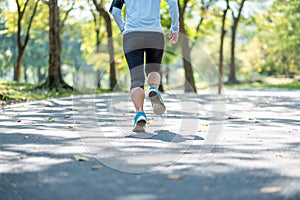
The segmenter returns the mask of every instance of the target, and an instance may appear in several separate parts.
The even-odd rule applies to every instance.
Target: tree
[[[230,70],[228,83],[238,83],[238,81],[236,77],[236,73],[235,58],[235,50],[236,34],[238,25],[241,15],[242,10],[244,6],[244,4],[246,0],[242,0],[239,6],[237,14],[236,15],[234,11],[231,7],[230,9],[232,10],[232,16],[233,22],[231,28],[231,53],[230,66]]]
[[[100,51],[101,38],[103,38],[103,34],[101,34],[101,33],[102,17],[99,16],[94,10],[90,4],[90,0],[87,0],[90,6],[90,11],[93,17],[93,21],[95,28],[95,39],[96,53],[99,53]],[[99,88],[103,87],[101,85],[101,76],[103,72],[103,70],[99,69],[97,69],[96,73],[97,75],[97,79],[96,77],[97,83],[97,87]]]
[[[179,40],[180,40],[181,49],[182,55],[183,65],[185,73],[185,84],[184,88],[185,92],[197,92],[193,73],[193,69],[191,63],[191,57],[190,52],[189,41],[187,36],[187,32],[185,26],[185,14],[187,6],[189,2],[189,0],[183,0],[183,2],[179,1],[178,0],[179,12],[179,16],[180,36]]]
[[[116,86],[117,82],[116,75],[116,69],[115,71],[116,66],[114,56],[115,56],[113,40],[112,35],[112,24],[111,20],[110,15],[103,6],[102,0],[99,4],[97,1],[98,0],[93,0],[93,2],[96,8],[99,13],[104,19],[106,27],[108,42],[108,49],[110,61],[110,88],[112,89]]]
[[[215,0],[201,0],[200,7],[200,19],[196,27],[195,31],[193,31],[195,35],[194,35],[193,39],[193,43],[191,44],[190,49],[191,50],[195,47],[197,40],[198,39],[200,34],[199,33],[201,32],[203,23],[204,22],[207,17],[208,19],[208,13],[213,4],[217,1]]]
[[[20,81],[21,71],[22,60],[24,52],[29,40],[30,36],[30,30],[33,20],[34,16],[35,16],[38,4],[40,0],[37,0],[34,5],[34,7],[27,26],[25,36],[25,38],[23,42],[22,35],[22,22],[24,19],[24,15],[28,6],[29,0],[27,0],[25,1],[23,6],[21,6],[21,4],[19,0],[16,0],[18,16],[17,23],[17,36],[18,52],[17,61],[15,66],[14,75],[14,80],[16,81]]]
[[[2,20],[0,16],[0,33],[1,31],[0,38],[1,43],[0,54],[0,78],[5,79],[8,75],[9,77],[10,71],[14,70],[13,69],[13,66],[16,59],[16,55],[12,52],[16,52],[17,50],[17,45],[16,38],[17,40],[16,34],[12,34],[10,37],[8,33],[4,23],[3,24]]]
[[[219,72],[218,89],[218,94],[221,94],[222,87],[223,81],[223,54],[224,38],[226,33],[225,26],[226,19],[227,13],[229,9],[229,0],[226,0],[226,8],[222,13],[222,21],[221,28],[220,41],[219,58]]]
[[[62,24],[60,18],[60,14],[58,4],[58,0],[50,0],[45,3],[49,6],[49,24],[50,28],[49,33],[49,61],[48,76],[45,83],[44,83],[37,88],[43,88],[54,89],[58,90],[62,88],[69,89],[74,89],[66,83],[65,82],[62,77],[61,70],[61,53],[62,47],[61,36],[61,32]],[[63,22],[65,21],[66,17],[65,17]]]
[[[300,38],[299,34],[300,28],[299,22],[300,18],[299,10],[300,6],[300,2],[295,0],[288,1],[290,2],[276,0],[270,7],[269,13],[264,16],[260,18],[261,28],[261,34],[258,36],[264,46],[263,51],[265,55],[265,65],[261,66],[260,69],[261,73],[268,74],[276,74],[284,75],[287,77],[291,77],[296,74],[300,74],[299,62],[300,64]]]

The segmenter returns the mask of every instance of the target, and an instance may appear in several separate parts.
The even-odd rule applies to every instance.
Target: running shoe
[[[149,92],[149,94],[148,95],[151,102],[152,103],[153,111],[155,114],[160,115],[164,113],[165,112],[166,108],[163,102],[161,95],[159,91],[156,86],[151,86]]]
[[[134,119],[134,125],[133,132],[145,132],[145,126],[147,119],[145,113],[143,111],[139,111],[139,113],[138,111]]]

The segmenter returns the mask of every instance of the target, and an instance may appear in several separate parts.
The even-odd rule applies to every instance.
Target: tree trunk
[[[232,11],[233,24],[231,28],[232,29],[231,42],[231,56],[230,71],[228,83],[232,84],[233,83],[237,83],[239,82],[236,77],[236,73],[235,58],[235,48],[236,34],[239,20],[240,20],[241,13],[244,6],[244,4],[246,0],[242,0],[242,1],[239,8],[237,17],[234,16],[234,12]]]
[[[228,82],[231,83],[236,83],[238,82],[236,78],[236,74],[235,59],[235,46],[236,34],[237,26],[237,22],[235,22],[237,20],[234,20],[234,24],[233,25],[231,29],[232,29],[231,40],[231,52],[230,67],[230,71],[229,78]]]
[[[41,68],[41,66],[37,66],[37,71],[38,83],[41,83],[42,79]]]
[[[282,63],[283,63],[285,67],[284,68],[284,73],[286,78],[290,78],[290,72],[288,59],[286,55],[283,55],[282,59]]]
[[[95,33],[96,45],[95,43],[96,47],[96,53],[99,53],[100,51],[100,46],[101,42],[100,35],[100,31],[101,21],[98,20],[97,17],[96,13],[91,9],[91,12],[93,16],[93,20],[95,27]],[[100,88],[100,90],[102,86],[101,84],[101,80],[102,70],[98,69],[96,71],[96,79],[97,83],[96,81],[97,88]]]
[[[218,94],[221,94],[223,83],[223,53],[224,39],[226,32],[225,28],[225,24],[227,12],[229,8],[229,1],[227,0],[227,6],[226,10],[223,11],[222,21],[221,34],[220,42],[219,57],[219,71],[218,88]]]
[[[97,10],[104,19],[106,26],[108,41],[108,48],[110,60],[110,89],[114,89],[117,83],[115,67],[115,63],[114,56],[115,55],[113,43],[112,32],[112,24],[111,20],[110,15],[102,6],[103,5],[98,4],[96,0],[93,0],[93,2]]]
[[[24,77],[24,82],[27,83],[28,81],[27,71],[27,67],[25,64],[23,69]]]
[[[19,0],[16,0],[17,10],[18,14],[17,25],[17,41],[18,51],[17,62],[15,66],[14,73],[14,80],[18,82],[20,81],[21,74],[21,70],[22,60],[24,52],[29,40],[30,36],[30,30],[33,20],[34,16],[35,16],[38,4],[40,0],[37,0],[35,3],[32,14],[31,15],[28,24],[25,36],[24,43],[22,40],[22,21],[28,5],[29,1],[30,0],[25,1],[22,10],[21,7]]]
[[[184,14],[182,11],[179,18],[180,28],[181,35],[180,33],[180,40],[182,55],[184,57],[182,57],[185,74],[185,83],[184,87],[185,92],[197,92],[195,85],[195,83],[193,73],[193,69],[191,63],[191,57],[190,52],[189,43],[188,39],[186,35],[186,30],[184,24]]]
[[[60,37],[61,26],[61,22],[59,16],[59,8],[57,4],[57,0],[52,0],[48,2],[49,8],[49,24],[50,28],[49,33],[49,61],[48,76],[46,82],[37,88],[41,88],[56,89],[57,91],[62,88],[71,89],[72,89],[72,87],[65,83],[62,77],[61,72],[61,49],[62,45]]]
[[[104,14],[104,18],[106,22],[106,25],[108,37],[108,46],[110,61],[110,88],[112,89],[116,86],[117,82],[116,76],[115,65],[114,54],[115,56],[114,50],[112,34],[112,25],[110,17],[108,13],[107,12]]]
[[[19,82],[20,80],[21,75],[21,71],[22,59],[24,52],[22,48],[19,48],[18,53],[17,60],[14,71],[14,81],[15,81]]]

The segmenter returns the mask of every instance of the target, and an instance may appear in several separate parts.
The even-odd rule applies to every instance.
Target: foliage
[[[300,0],[269,0],[263,1],[247,0],[241,17],[236,39],[236,67],[238,78],[242,80],[255,80],[263,76],[284,75],[292,77],[300,74],[300,24]],[[103,78],[104,85],[108,80],[109,64],[107,43],[107,34],[104,21],[96,11],[91,0],[75,1],[74,5],[69,3],[74,1],[62,0],[61,5],[61,20],[65,17],[71,6],[75,6],[64,23],[63,32],[62,59],[62,73],[66,81],[71,85],[80,66],[84,65],[91,69],[87,77],[92,77],[95,71],[105,72]],[[202,51],[200,47],[210,55],[216,64],[219,56],[220,31],[221,25],[220,19],[226,0],[212,0],[210,5],[205,7],[210,0],[188,0],[184,18],[188,36],[190,37],[191,55],[199,59]],[[48,66],[48,37],[49,25],[48,6],[44,3],[40,3],[32,25],[31,37],[25,52],[22,63],[24,67],[21,80],[37,84],[46,75]],[[13,8],[8,9],[9,4],[15,4],[6,0],[0,0],[0,7],[0,78],[4,80],[12,80],[12,73],[16,59],[17,46],[16,41],[16,29],[17,12]],[[125,86],[129,79],[129,74],[122,48],[122,36],[113,20],[113,33],[117,74],[120,83]],[[228,75],[228,67],[230,63],[230,37],[232,20],[231,13],[228,13],[225,28],[227,32],[225,36],[224,47],[224,73]],[[180,52],[179,45],[165,47],[171,51],[164,53],[164,67],[169,65],[172,71],[180,68],[180,58],[169,52]],[[171,25],[167,2],[162,1],[161,8],[161,21],[166,33]],[[202,73],[207,77],[218,77],[205,65],[205,61],[196,61],[192,64],[199,65]],[[238,7],[236,1],[230,0],[232,12],[236,12]],[[27,12],[22,22],[25,26],[28,23],[30,12]],[[95,29],[99,29],[99,36],[100,42],[97,48],[96,33]],[[109,7],[110,1],[103,1],[105,9]],[[200,85],[201,80],[197,78],[196,80]],[[199,77],[196,71],[194,76]],[[27,78],[25,80],[25,69]],[[97,15],[93,16],[92,11]],[[96,17],[96,24],[93,17]],[[193,46],[194,41],[197,45]],[[184,0],[180,0],[182,4]]]
[[[252,19],[256,26],[256,29],[250,42],[248,43],[249,49],[244,57],[248,55],[248,59],[252,59],[248,63],[252,62],[252,67],[244,68],[244,71],[248,72],[252,69],[261,74],[268,75],[286,75],[287,77],[291,77],[296,74],[300,74],[300,34],[299,36],[300,28],[299,22],[300,20],[300,15],[299,11],[300,7],[300,2],[296,0],[289,0],[281,1],[277,0],[268,8],[268,12],[260,13],[253,16]]]

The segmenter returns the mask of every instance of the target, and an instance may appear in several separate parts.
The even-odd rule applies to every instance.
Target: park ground
[[[222,97],[216,97],[206,90],[200,91],[198,95],[186,95],[169,92],[164,94],[168,112],[163,116],[154,116],[151,112],[151,107],[148,99],[145,106],[149,121],[146,133],[131,134],[133,111],[128,100],[128,94],[122,93],[91,95],[83,95],[28,102],[2,106],[0,112],[0,200],[17,199],[115,199],[119,200],[136,199],[142,200],[159,199],[300,199],[300,115],[299,90],[294,90],[273,88],[257,89],[225,89]]]

